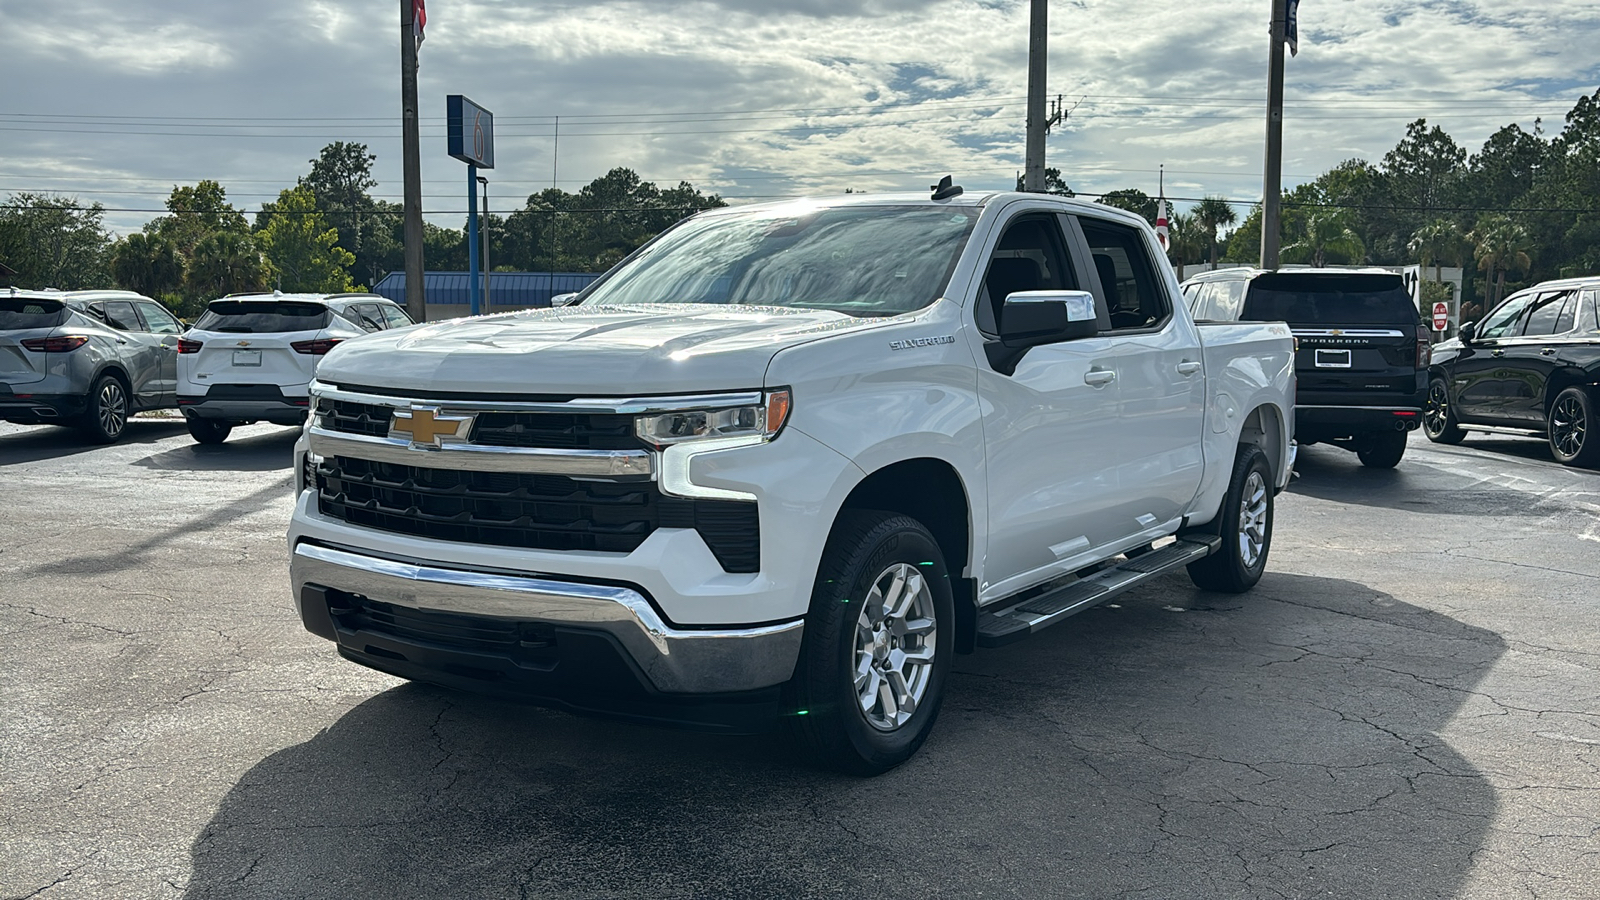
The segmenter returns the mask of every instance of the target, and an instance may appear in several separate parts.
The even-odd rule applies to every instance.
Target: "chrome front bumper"
[[[782,684],[792,676],[800,650],[803,620],[743,629],[677,629],[666,625],[642,593],[628,588],[430,566],[376,557],[301,541],[294,549],[290,575],[298,608],[302,604],[303,587],[312,586],[355,594],[374,601],[436,612],[572,626],[607,632],[618,641],[659,692],[685,694],[740,692]]]

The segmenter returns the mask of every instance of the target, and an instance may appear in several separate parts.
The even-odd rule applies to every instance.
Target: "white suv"
[[[306,420],[309,386],[320,358],[340,342],[369,333],[413,324],[402,308],[388,299],[372,294],[273,294],[230,296],[214,301],[179,342],[177,403],[195,440],[209,444],[224,442],[233,426],[263,421],[298,426]]]

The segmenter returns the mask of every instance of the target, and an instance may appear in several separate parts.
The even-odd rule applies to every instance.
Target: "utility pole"
[[[492,219],[490,211],[488,179],[482,176],[477,176],[476,181],[481,186],[483,197],[483,224],[481,229],[482,249],[481,253],[484,283],[483,288],[482,313],[487,314],[491,313],[490,304],[491,300],[490,281],[491,265],[489,259],[489,251],[491,242],[490,229]]]
[[[1271,47],[1269,69],[1268,102],[1260,266],[1265,269],[1275,269],[1279,266],[1280,234],[1280,206],[1282,155],[1282,126],[1283,122],[1285,45],[1287,22],[1287,6],[1285,0],[1269,0],[1272,6],[1270,30]]]
[[[1050,123],[1046,116],[1047,34],[1048,0],[1031,0],[1025,164],[1022,190],[1030,192],[1044,192],[1046,188],[1045,170],[1045,138]]]
[[[414,321],[426,322],[426,311],[424,285],[423,226],[421,204],[421,186],[417,75],[417,46],[413,23],[413,0],[400,0],[401,20],[401,70],[403,117],[403,171],[404,259],[406,310]]]

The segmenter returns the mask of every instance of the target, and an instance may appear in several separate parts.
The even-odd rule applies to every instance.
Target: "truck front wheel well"
[[[875,471],[854,488],[844,502],[842,509],[874,510],[904,514],[922,523],[934,536],[943,554],[951,578],[956,607],[958,652],[967,652],[975,645],[976,625],[976,592],[971,580],[962,576],[967,567],[971,534],[971,519],[968,495],[958,474],[946,461],[928,458],[901,461]]]

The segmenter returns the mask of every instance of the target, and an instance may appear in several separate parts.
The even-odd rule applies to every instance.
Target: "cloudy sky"
[[[586,0],[428,0],[429,27],[420,55],[424,205],[432,221],[457,226],[465,206],[465,166],[445,156],[445,95],[461,92],[497,115],[492,206],[502,213],[553,182],[569,192],[618,165],[665,186],[684,180],[733,202],[805,194],[925,188],[947,172],[969,188],[1007,188],[1022,166],[1028,0]],[[399,3],[349,0],[0,0],[0,194],[48,190],[104,203],[113,230],[132,231],[155,214],[172,185],[216,178],[235,202],[252,210],[294,182],[325,143],[363,141],[377,154],[375,196],[400,199]],[[1600,0],[1302,0],[1300,54],[1288,61],[1285,182],[1304,182],[1349,156],[1379,159],[1419,115],[1443,126],[1471,151],[1505,123],[1559,130],[1563,114],[1600,82]],[[1048,140],[1048,159],[1079,192],[1136,187],[1153,194],[1164,163],[1169,197],[1260,197],[1269,0],[1056,0],[1051,4],[1049,86],[1072,112]]]

